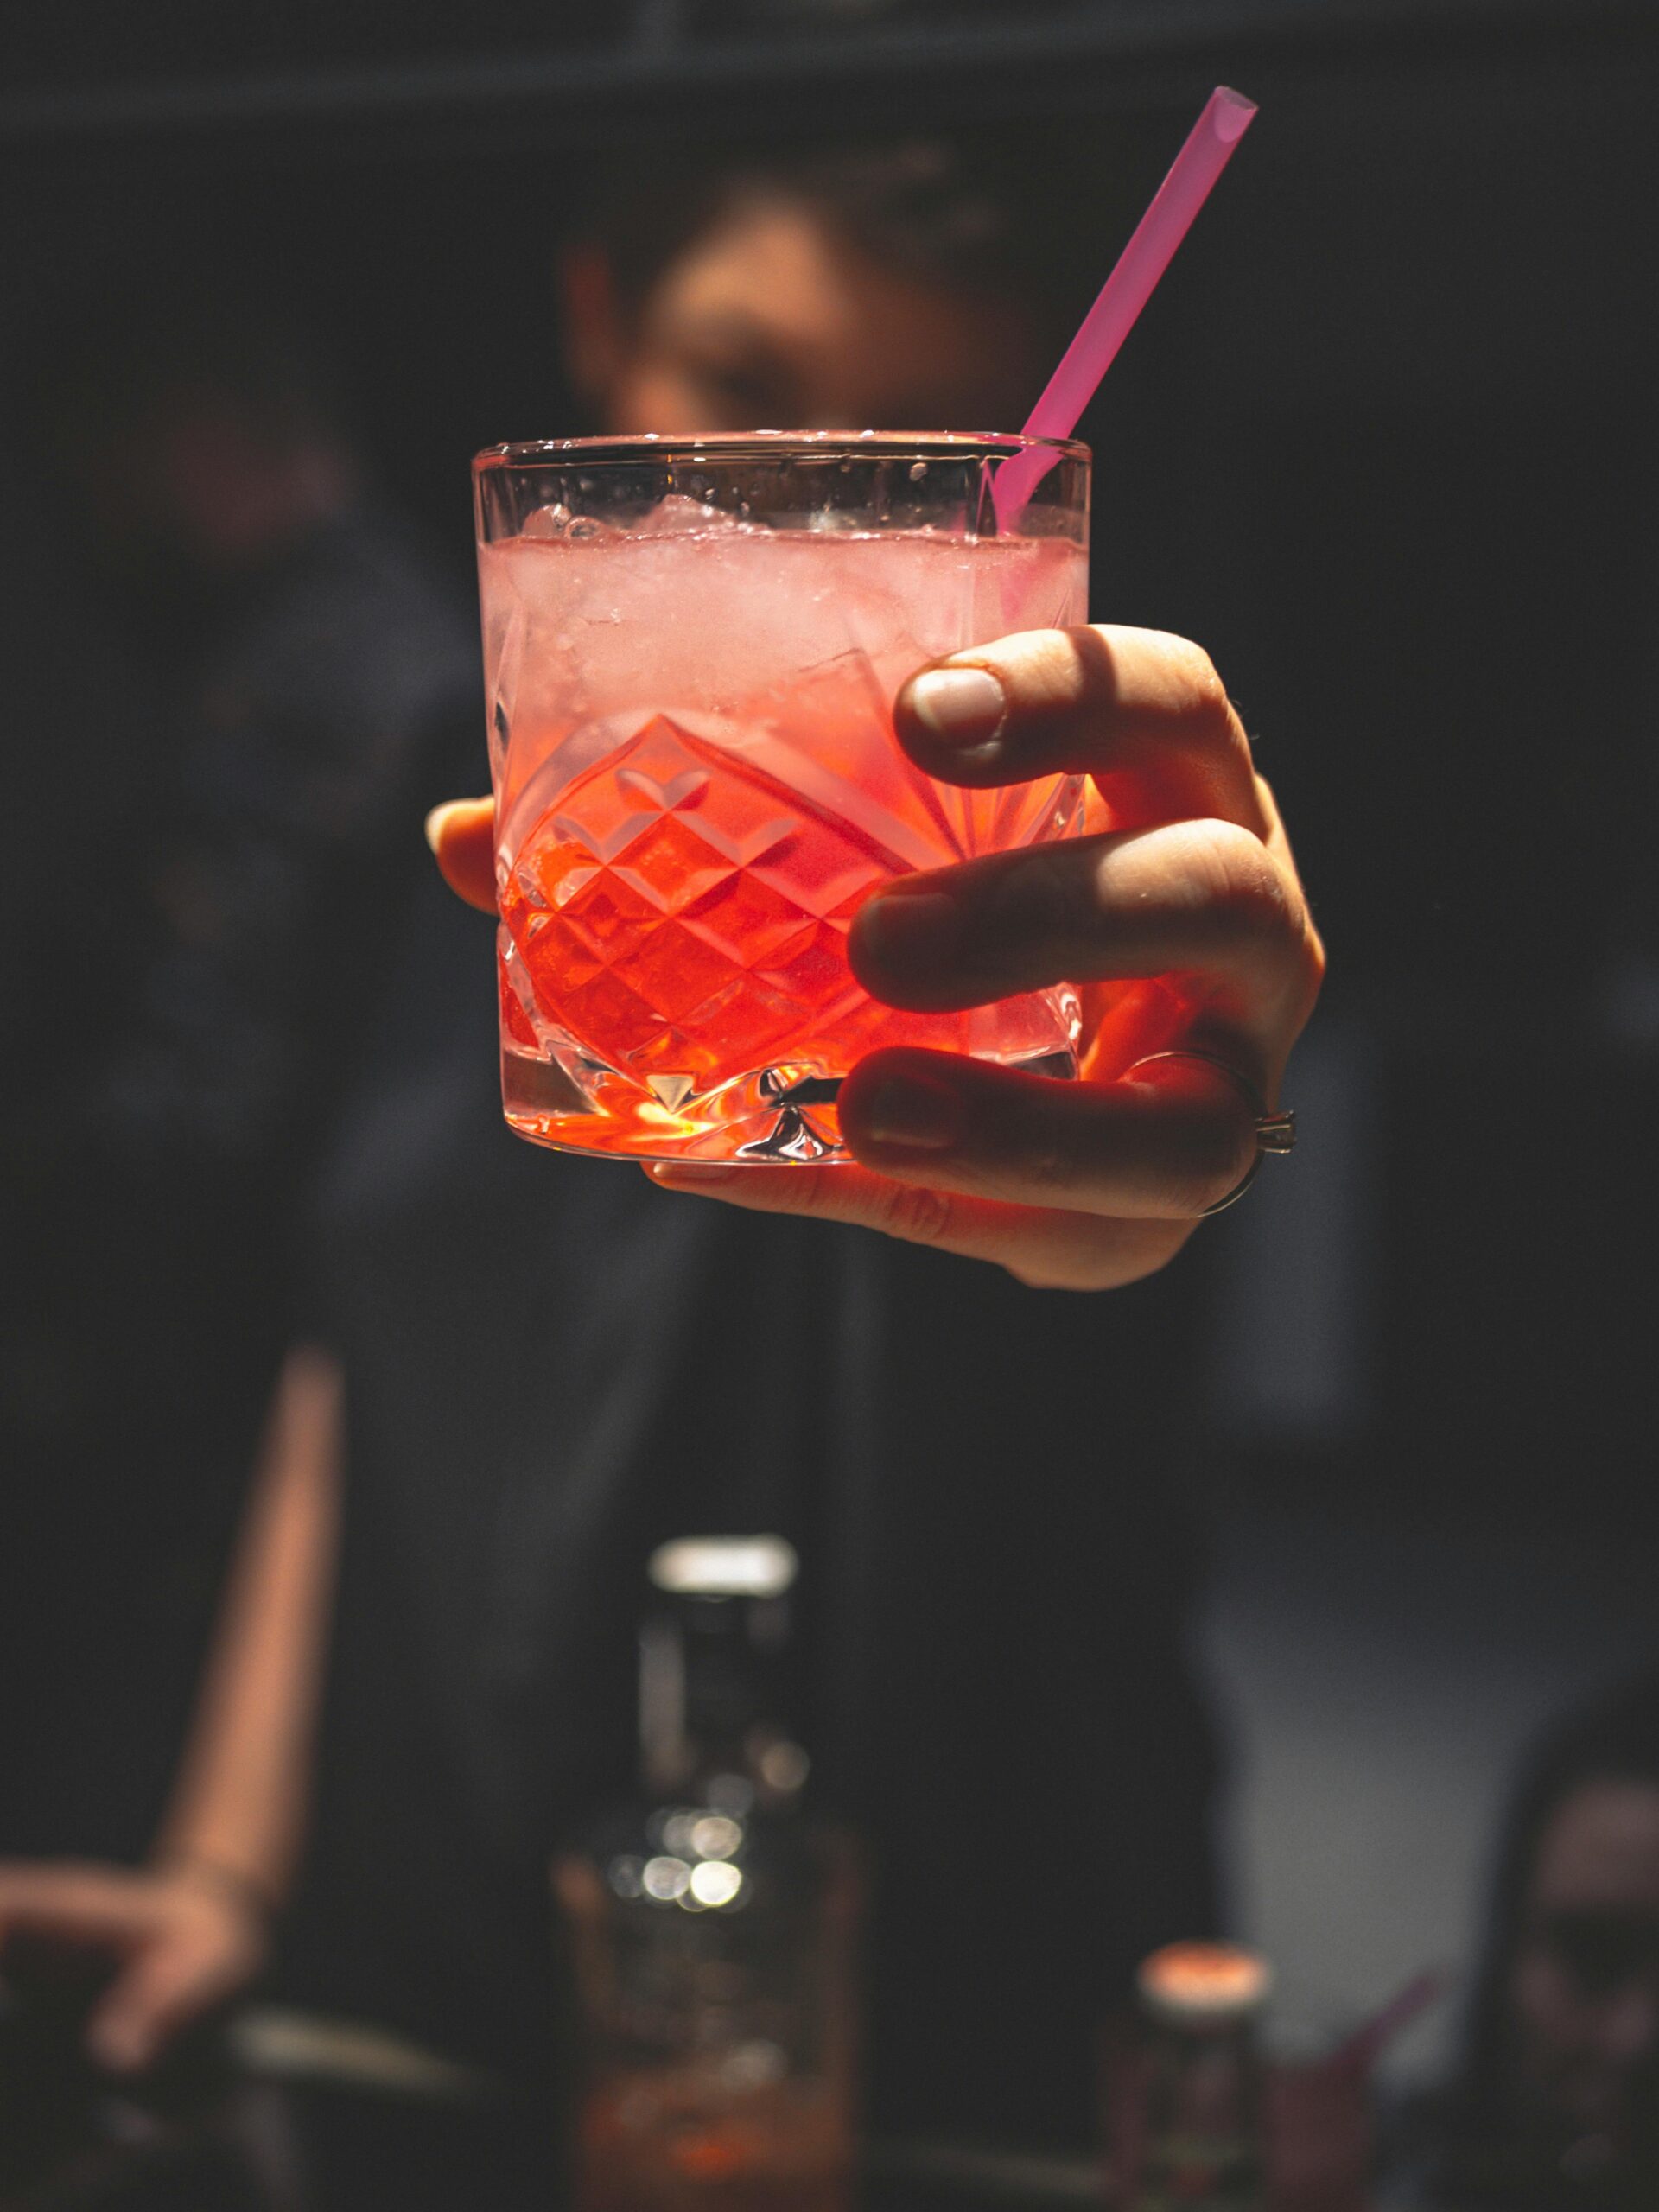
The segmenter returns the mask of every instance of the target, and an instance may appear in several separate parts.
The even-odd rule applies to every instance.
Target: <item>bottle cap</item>
[[[1263,2005],[1271,1988],[1271,1971],[1266,1961],[1255,1952],[1225,1943],[1180,1942],[1160,1949],[1143,1961],[1137,1975],[1138,1992],[1147,2012],[1163,2024],[1200,2030],[1229,2026],[1249,2018]]]
[[[785,1594],[796,1579],[799,1562],[792,1547],[776,1535],[743,1537],[684,1537],[664,1543],[652,1554],[648,1565],[649,1579],[658,1589],[674,1595],[772,1599]]]

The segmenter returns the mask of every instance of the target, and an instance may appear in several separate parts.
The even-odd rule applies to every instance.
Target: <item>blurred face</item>
[[[1535,1866],[1510,1984],[1512,2014],[1518,2034],[1522,2085],[1532,2109],[1579,2128],[1620,2135],[1641,2098],[1659,2094],[1659,1785],[1612,1781],[1586,1784],[1562,1802],[1544,1833]]]
[[[343,507],[353,494],[356,471],[344,450],[321,434],[277,434],[266,429],[232,396],[181,386],[139,415],[86,473],[87,499],[110,562],[155,594],[194,593],[204,577],[230,576],[257,565]]]
[[[847,244],[807,207],[771,198],[746,203],[717,220],[664,270],[633,318],[618,315],[601,264],[577,255],[566,271],[571,365],[611,431],[674,435],[753,429],[919,429],[978,430],[1017,429],[1046,378],[1039,344],[1023,315],[991,301],[923,283],[883,267]]]

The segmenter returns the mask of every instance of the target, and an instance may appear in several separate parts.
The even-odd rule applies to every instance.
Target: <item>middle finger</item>
[[[1014,853],[991,855],[945,870],[905,879],[866,902],[854,921],[848,950],[857,980],[884,1002],[917,1012],[962,1008],[1055,984],[1194,974],[1205,977],[1205,996],[1224,1017],[1254,1025],[1269,1014],[1300,976],[1307,923],[1301,899],[1287,872],[1249,830],[1220,821],[1183,821],[1154,830],[1086,837]]]

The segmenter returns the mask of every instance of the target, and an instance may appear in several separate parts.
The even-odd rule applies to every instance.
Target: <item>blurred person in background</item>
[[[1414,2111],[1406,2133],[1420,2138],[1411,2159],[1421,2177],[1407,2202],[1499,2212],[1642,2212],[1659,2201],[1659,1673],[1648,1673],[1598,1698],[1550,1729],[1526,1759],[1499,1840],[1490,1914],[1456,2074],[1447,2091]]]
[[[42,314],[18,413],[34,430],[11,512],[32,517],[6,677],[18,715],[22,833],[4,885],[11,1075],[5,1088],[7,1277],[0,1446],[7,1468],[0,1739],[0,1850],[142,1851],[153,1828],[276,1366],[296,1327],[289,1222],[348,1063],[352,1036],[414,874],[406,828],[476,710],[474,627],[367,481],[318,348],[300,315],[262,288],[154,273],[144,286]]]
[[[1217,1752],[1184,1644],[1199,1560],[1179,1485],[1192,1316],[1178,1279],[1155,1273],[1242,1167],[1235,1101],[1181,1079],[1154,1096],[1145,1180],[1115,1221],[1093,1192],[1009,1205],[1027,1170],[1005,1160],[993,1195],[957,1200],[871,1171],[836,1170],[854,1214],[893,1230],[889,1238],[669,1198],[616,1164],[536,1154],[500,1122],[488,925],[434,884],[402,944],[313,1204],[314,1344],[287,1368],[196,1726],[151,1866],[139,1872],[26,1866],[0,1877],[0,1923],[95,1942],[122,1962],[90,2031],[109,2064],[136,2067],[251,1967],[270,1910],[289,1895],[283,1986],[317,2009],[388,2024],[512,2082],[524,2120],[467,2147],[465,2176],[501,2204],[538,2192],[556,2089],[545,1866],[557,1839],[631,1777],[636,1615],[652,1546],[685,1530],[779,1529],[803,1555],[801,1726],[825,1792],[868,1833],[879,1873],[868,1952],[870,2121],[877,2128],[1080,2143],[1092,2139],[1096,2024],[1147,1949],[1219,1921],[1211,1831]],[[563,261],[569,365],[598,424],[627,431],[1019,421],[1083,301],[1057,295],[1032,245],[1059,232],[1026,149],[1001,163],[933,146],[622,168]],[[1118,665],[1188,787],[1243,823],[1229,851],[1282,854],[1282,839],[1218,688],[1189,647],[1125,632]],[[1262,984],[1259,1046],[1271,1082],[1313,995],[1318,953],[1286,860],[1268,906],[1220,914],[1203,955]],[[478,809],[439,818],[440,861],[478,904],[490,896]],[[325,2154],[321,2202],[358,2202],[389,2179],[385,2145]],[[337,1510],[339,1594],[315,1767],[307,1762]],[[1012,741],[1056,666],[1010,664]],[[1073,702],[1078,747],[1110,744],[1106,701]],[[431,2161],[397,2179],[405,2202],[445,2198]],[[1110,1300],[1040,1294],[1017,1279],[1118,1289]],[[1204,862],[1173,886],[1209,915]],[[473,735],[452,767],[466,789],[482,747]],[[308,1793],[310,1836],[296,1887],[290,1874]],[[1018,943],[1020,957],[1060,959],[1052,937]],[[783,1179],[788,1204],[835,1192]]]
[[[376,946],[392,938],[386,900],[401,879],[407,813],[454,745],[475,660],[468,630],[423,550],[367,480],[321,358],[302,318],[264,291],[149,286],[141,308],[109,310],[74,334],[53,390],[55,470],[72,503],[90,518],[89,543],[101,570],[92,603],[124,626],[134,655],[148,662],[167,715],[172,789],[150,797],[158,836],[143,866],[152,930],[141,977],[94,1060],[95,1111],[128,1152],[219,1161],[308,1155],[329,1122],[329,1086],[347,1056]]]

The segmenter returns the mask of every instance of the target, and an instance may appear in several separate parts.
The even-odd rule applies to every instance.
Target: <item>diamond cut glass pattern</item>
[[[550,827],[557,842],[534,843],[511,878],[521,896],[507,922],[539,1002],[602,1058],[637,1050],[648,1014],[676,1027],[676,1038],[654,1039],[653,1064],[678,1054],[678,1071],[694,1078],[713,1073],[714,1052],[753,1061],[810,1006],[821,1031],[861,996],[845,964],[844,938],[860,897],[893,873],[830,820],[779,810],[791,800],[724,762],[717,791],[699,757],[700,742],[658,715],[611,761],[592,770],[565,798]],[[757,973],[766,988],[746,995],[732,987]],[[717,1027],[718,1046],[692,1033]]]

